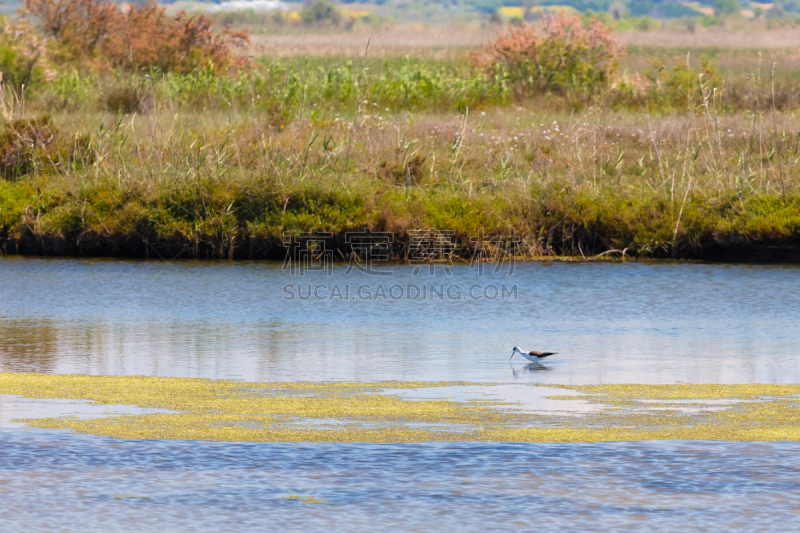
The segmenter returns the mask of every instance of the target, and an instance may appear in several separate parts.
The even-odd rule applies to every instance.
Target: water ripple
[[[90,531],[112,530],[229,530],[250,527],[299,530],[371,530],[486,529],[508,531],[526,527],[578,531],[597,528],[668,531],[791,529],[800,526],[800,443],[716,443],[683,441],[587,444],[485,444],[481,443],[386,445],[354,444],[259,444],[122,441],[83,436],[65,436],[50,432],[13,429],[0,434],[0,530],[50,530],[56,515],[59,529]]]

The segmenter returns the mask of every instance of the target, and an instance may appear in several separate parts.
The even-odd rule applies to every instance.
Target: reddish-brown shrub
[[[227,28],[215,34],[211,29],[213,21],[205,15],[193,16],[182,11],[174,16],[169,15],[152,0],[146,6],[138,7],[132,4],[121,9],[115,4],[101,0],[26,0],[25,5],[29,14],[37,18],[46,37],[52,38],[56,43],[53,60],[77,65],[103,69],[111,67],[131,70],[146,69],[157,67],[163,71],[186,72],[202,64],[212,63],[217,67],[227,67],[231,61],[229,42],[250,42],[247,31],[231,31]]]
[[[500,76],[512,84],[517,91],[532,92],[563,91],[567,89],[585,89],[608,84],[625,49],[614,37],[611,30],[596,19],[586,28],[578,17],[562,12],[556,15],[544,15],[543,20],[543,35],[539,34],[534,27],[524,23],[518,27],[510,26],[498,35],[498,39],[474,53],[473,58],[478,68],[483,69],[491,76]]]

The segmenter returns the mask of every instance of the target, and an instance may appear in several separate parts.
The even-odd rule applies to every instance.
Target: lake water
[[[800,371],[800,267],[651,263],[604,264],[518,263],[513,275],[483,275],[462,265],[431,277],[407,267],[385,267],[393,276],[346,275],[346,265],[334,265],[332,276],[317,272],[294,278],[275,264],[0,258],[0,371],[233,378],[254,381],[333,380],[462,380],[481,382],[563,384],[618,383],[797,383]],[[676,531],[799,529],[800,525],[800,443],[649,442],[589,444],[257,444],[119,440],[22,427],[13,418],[138,412],[134,408],[33,400],[0,397],[0,531],[41,530],[209,531],[250,529],[357,530],[517,530],[522,529]],[[538,368],[509,357],[513,346],[560,352]],[[408,298],[411,286],[434,285],[434,296]],[[485,387],[490,395],[516,394],[513,385]]]
[[[555,445],[551,444],[418,444],[412,445],[260,444],[124,441],[82,436],[65,436],[45,431],[36,434],[0,433],[0,522],[3,531],[232,531],[249,529],[281,531],[444,531],[527,530],[548,531],[792,531],[800,527],[800,444],[657,442]]]
[[[279,264],[253,263],[153,262],[0,258],[0,370],[69,373],[154,375],[241,379],[257,381],[314,380],[406,380],[531,381],[552,383],[797,382],[800,374],[800,267],[681,264],[598,264],[518,263],[512,276],[481,275],[465,266],[454,267],[448,277],[439,268],[432,278],[425,271],[416,276],[410,267],[389,268],[393,276],[345,275],[345,265],[335,265],[332,278],[318,272],[292,278]],[[434,285],[462,298],[381,298],[378,287]],[[560,352],[533,373],[518,359],[509,363],[512,346]],[[493,298],[491,287],[503,285],[517,290],[513,296]],[[351,288],[351,300],[331,298],[334,286]],[[355,293],[360,286],[369,286],[360,294],[372,296],[360,300]],[[300,299],[311,285],[312,299]],[[304,288],[287,292],[287,284]]]

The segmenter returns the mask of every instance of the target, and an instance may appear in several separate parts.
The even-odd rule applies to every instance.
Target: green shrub
[[[111,90],[107,95],[105,101],[107,109],[115,113],[129,114],[135,112],[142,111],[142,97],[141,90],[136,87],[124,86],[126,87],[117,87]]]
[[[715,4],[715,13],[717,16],[724,15],[738,15],[741,11],[741,7],[738,0],[717,0]]]
[[[37,225],[37,230],[42,233],[49,234],[59,234],[65,236],[81,232],[83,224],[83,206],[78,203],[68,201],[45,212],[40,218]]]
[[[24,19],[12,20],[6,16],[0,16],[0,69],[2,73],[0,80],[4,84],[12,87],[18,91],[24,86],[28,88],[38,83],[52,78],[51,74],[44,67],[46,56],[46,50],[45,41],[36,35],[30,22]]]
[[[319,0],[310,6],[304,9],[300,12],[300,16],[306,25],[318,25],[329,24],[333,26],[337,26],[342,22],[343,17],[340,11],[332,4]]]

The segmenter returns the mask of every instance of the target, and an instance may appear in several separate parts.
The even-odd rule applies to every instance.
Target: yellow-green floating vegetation
[[[582,395],[553,396],[549,399],[589,401],[595,408],[575,417],[555,412],[530,412],[513,403],[485,400],[456,401],[451,399],[423,400],[403,399],[389,389],[421,389],[475,384],[456,382],[377,382],[373,383],[327,382],[320,383],[300,382],[254,383],[238,381],[180,378],[0,373],[0,394],[22,395],[30,398],[90,400],[102,404],[124,404],[172,411],[168,413],[114,416],[106,418],[50,418],[22,420],[33,427],[67,429],[82,433],[120,438],[231,441],[332,442],[518,441],[523,442],[582,442],[681,439],[747,441],[800,441],[800,385],[749,384],[745,385],[720,385],[712,384],[559,386]]]

